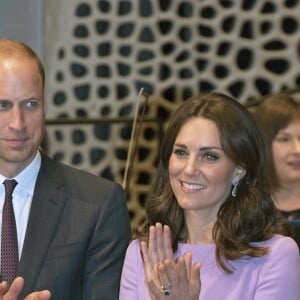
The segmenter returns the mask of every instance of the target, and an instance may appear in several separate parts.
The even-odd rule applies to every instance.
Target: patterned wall
[[[132,219],[132,228],[138,227],[143,219],[143,203],[154,174],[160,139],[169,116],[178,104],[188,97],[203,91],[218,91],[228,93],[246,104],[263,95],[286,89],[293,89],[300,85],[300,35],[299,26],[300,2],[296,0],[199,1],[195,0],[129,0],[125,1],[93,0],[54,0],[45,2],[46,7],[45,55],[47,78],[48,119],[69,119],[90,122],[82,124],[49,124],[47,131],[47,149],[54,158],[98,175],[104,176],[122,183],[131,134],[131,122],[141,87],[150,95],[146,117],[148,121],[143,123],[128,190],[128,205]]]

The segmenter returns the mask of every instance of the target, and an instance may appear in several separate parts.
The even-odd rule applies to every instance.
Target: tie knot
[[[7,195],[12,195],[12,193],[17,184],[17,181],[14,179],[10,180],[6,179],[3,183],[5,187],[6,196]]]

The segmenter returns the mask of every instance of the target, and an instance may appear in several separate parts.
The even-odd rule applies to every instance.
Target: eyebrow
[[[24,101],[37,100],[39,100],[39,98],[34,96],[28,98],[26,98],[21,101]]]
[[[40,99],[37,97],[32,96],[32,97],[27,98],[20,100],[23,101],[38,100]],[[0,98],[0,101],[13,101],[10,99],[4,98]]]
[[[213,150],[219,150],[223,151],[223,148],[219,147],[212,146],[210,147],[200,147],[199,149],[200,151]],[[174,146],[185,148],[187,148],[187,146],[183,144],[175,143]]]
[[[28,98],[22,99],[18,102],[21,103],[27,102],[29,101],[33,101],[42,102],[42,99],[37,97],[32,97]],[[10,99],[0,98],[0,101],[3,102],[14,102],[14,101]]]
[[[284,129],[280,129],[275,136],[279,135],[280,134],[290,134],[287,130],[286,128],[282,128]]]

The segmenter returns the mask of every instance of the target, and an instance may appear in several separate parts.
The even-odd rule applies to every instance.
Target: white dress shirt
[[[41,163],[41,155],[39,151],[32,162],[21,172],[17,176],[13,178],[7,178],[0,174],[0,235],[2,228],[2,214],[5,195],[5,190],[3,182],[7,179],[15,179],[18,183],[14,190],[12,195],[13,199],[13,204],[17,230],[19,259],[20,259],[23,247],[27,225],[32,201],[33,194],[37,178]],[[0,239],[0,250],[1,248],[1,237]]]

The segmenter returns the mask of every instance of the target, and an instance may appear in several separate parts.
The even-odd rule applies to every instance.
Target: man
[[[130,235],[129,218],[122,188],[117,184],[56,162],[39,151],[45,128],[44,69],[38,57],[29,47],[17,41],[7,40],[0,40],[0,204],[1,208],[4,201],[4,187],[2,183],[5,179],[15,179],[17,183],[12,196],[17,229],[19,260],[17,275],[24,278],[24,285],[18,299],[23,299],[29,294],[35,291],[46,290],[50,291],[52,299],[58,300],[95,299],[118,299],[120,275],[125,252]],[[18,293],[23,284],[19,278],[11,285]],[[3,299],[13,299],[11,289]],[[0,284],[0,291],[3,295],[4,287]]]

